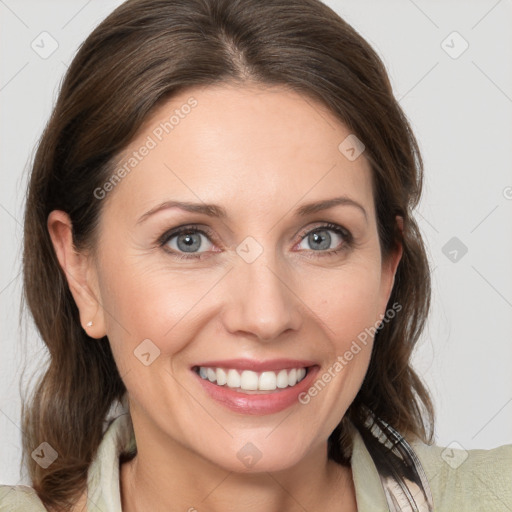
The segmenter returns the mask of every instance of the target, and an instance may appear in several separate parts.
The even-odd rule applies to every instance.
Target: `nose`
[[[303,321],[300,298],[294,294],[291,275],[283,263],[277,266],[275,258],[271,257],[271,251],[265,251],[254,262],[248,263],[241,258],[235,263],[235,267],[227,276],[226,300],[224,305],[222,317],[225,328],[231,333],[240,336],[250,336],[260,341],[269,341],[276,340],[286,332],[299,329]]]

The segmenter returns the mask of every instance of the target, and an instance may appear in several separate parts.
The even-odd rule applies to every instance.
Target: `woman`
[[[24,280],[27,303],[51,355],[50,365],[24,410],[24,450],[33,486],[1,486],[0,503],[6,510],[99,510],[103,512],[157,510],[325,510],[501,510],[512,507],[510,471],[512,446],[462,453],[433,446],[433,408],[427,391],[409,363],[429,310],[430,280],[424,246],[412,213],[421,193],[422,163],[415,138],[395,99],[382,62],[364,40],[329,8],[315,0],[269,2],[261,0],[128,0],[99,25],[83,44],[69,69],[52,116],[39,144],[30,180],[25,223]]]

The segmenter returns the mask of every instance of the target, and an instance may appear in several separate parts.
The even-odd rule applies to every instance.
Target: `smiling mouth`
[[[246,394],[267,394],[270,392],[279,392],[295,386],[304,379],[308,372],[309,367],[301,367],[276,371],[269,371],[257,372],[250,370],[240,370],[226,368],[197,366],[192,369],[203,379],[210,382],[220,387],[226,388]]]

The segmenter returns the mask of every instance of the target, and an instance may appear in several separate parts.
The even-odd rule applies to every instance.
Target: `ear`
[[[47,226],[59,263],[65,274],[68,285],[79,311],[81,325],[90,337],[99,339],[106,335],[105,324],[103,309],[98,298],[100,297],[96,270],[92,258],[85,254],[77,251],[73,243],[72,234],[72,224],[67,212],[55,210],[48,215]],[[92,321],[92,325],[87,324]]]
[[[385,308],[386,308],[394,286],[396,272],[403,253],[403,247],[402,243],[403,233],[403,217],[397,215],[395,218],[397,227],[400,232],[400,236],[395,245],[382,264],[381,285],[381,298],[382,296],[381,311],[383,316],[385,313]]]

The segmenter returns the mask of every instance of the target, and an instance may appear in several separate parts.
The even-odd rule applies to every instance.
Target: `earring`
[[[86,327],[91,327],[93,324],[92,320],[91,322],[90,320],[86,325]]]

